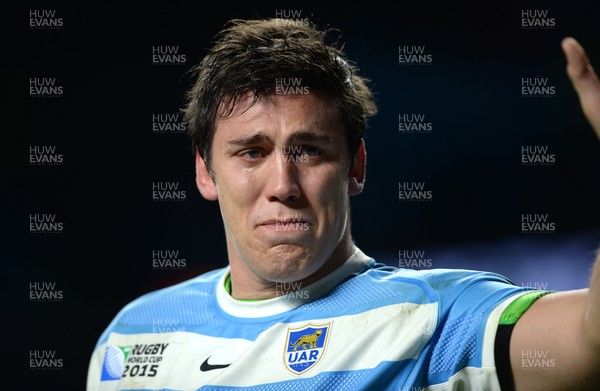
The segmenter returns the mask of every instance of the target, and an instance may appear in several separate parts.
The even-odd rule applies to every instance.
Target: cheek
[[[317,208],[318,213],[320,208],[323,213],[328,213],[327,219],[330,220],[343,217],[342,210],[347,206],[347,197],[348,185],[345,176],[338,172],[334,172],[320,175],[312,175],[307,183],[306,190],[311,193],[308,197],[315,208]]]
[[[258,197],[259,191],[258,180],[253,179],[253,173],[247,170],[242,170],[235,173],[235,175],[230,174],[222,176],[222,178],[216,177],[216,187],[219,201],[222,213],[231,225],[238,225],[247,220]]]

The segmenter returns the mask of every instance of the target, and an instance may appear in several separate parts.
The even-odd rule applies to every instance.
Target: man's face
[[[287,282],[305,279],[324,265],[339,244],[348,227],[349,195],[358,193],[355,180],[351,180],[350,191],[348,176],[350,161],[348,154],[346,137],[338,115],[326,94],[312,92],[306,95],[268,95],[249,108],[252,96],[243,99],[228,118],[218,120],[212,146],[212,166],[214,182],[207,180],[204,165],[199,158],[197,170],[204,172],[205,184],[198,183],[205,198],[218,198],[226,232],[231,267],[246,268],[258,282]]]

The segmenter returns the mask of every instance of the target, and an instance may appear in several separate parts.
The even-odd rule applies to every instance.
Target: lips
[[[271,219],[267,219],[260,222],[257,226],[260,227],[275,231],[307,231],[312,224],[310,220],[305,218],[302,216],[286,216],[286,217]]]
[[[307,220],[299,219],[269,219],[258,224],[259,226],[264,225],[270,225],[285,224],[304,223],[308,223],[310,224]]]
[[[278,224],[301,223],[305,223],[312,224],[310,220],[301,215],[286,214],[278,218],[274,218],[263,220],[258,220],[260,221],[257,225],[270,225]]]

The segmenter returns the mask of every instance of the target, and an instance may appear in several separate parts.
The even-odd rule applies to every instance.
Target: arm
[[[513,371],[516,389],[533,391],[540,390],[600,390],[600,266],[598,259],[594,268],[592,280],[588,289],[551,294],[538,299],[516,324],[512,336],[510,346],[511,367]]]
[[[545,296],[536,301],[515,325],[510,344],[510,359],[517,391],[556,390],[600,390],[600,254],[597,255],[588,289],[556,293]],[[578,95],[583,113],[600,138],[600,83],[582,47],[573,38],[565,38],[561,44],[567,58],[567,73]]]

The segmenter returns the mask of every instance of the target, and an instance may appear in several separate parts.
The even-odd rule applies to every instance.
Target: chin
[[[266,265],[269,270],[265,273],[267,276],[267,280],[274,282],[292,282],[302,280],[308,277],[320,268],[314,264],[314,259],[309,255],[305,249],[290,245],[283,245],[287,248],[283,251],[278,251],[274,255],[270,252],[267,253],[269,263]],[[287,249],[288,246],[293,249]]]

